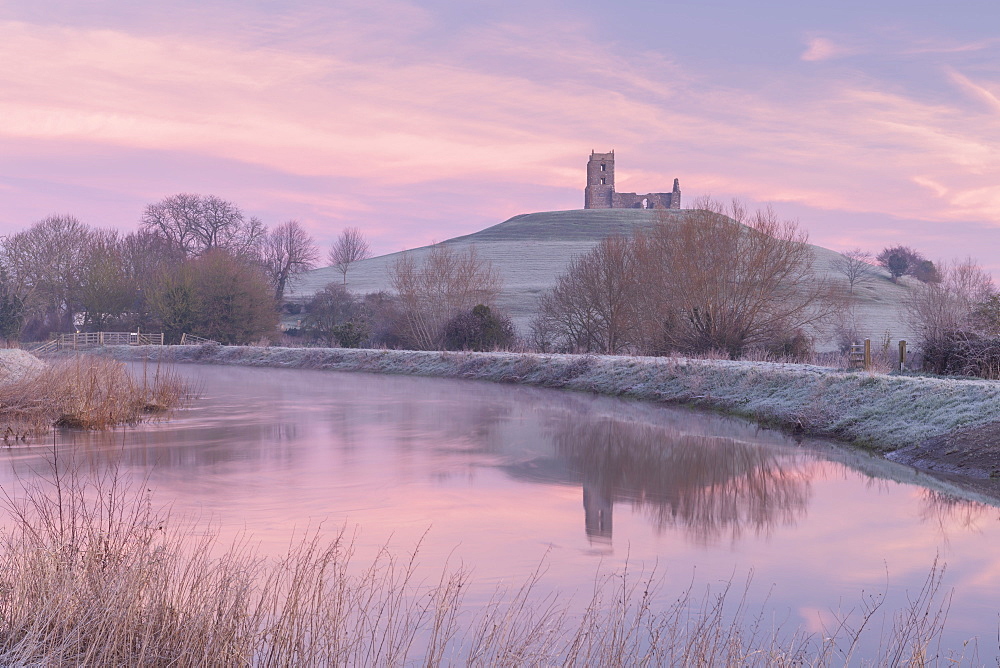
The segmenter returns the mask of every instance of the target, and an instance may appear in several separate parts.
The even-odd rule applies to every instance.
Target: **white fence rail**
[[[31,352],[38,353],[53,352],[59,349],[77,349],[109,345],[164,345],[164,335],[160,333],[120,332],[85,332],[79,333],[61,334],[57,337],[37,347],[33,348]]]
[[[180,345],[210,344],[218,344],[219,342],[209,339],[186,333],[182,333],[180,341]]]
[[[59,335],[50,340],[27,349],[34,354],[45,354],[67,349],[82,349],[94,347],[117,345],[164,345],[164,333],[113,332],[85,332]],[[213,344],[218,344],[219,342],[199,336],[183,333],[180,341],[180,345]]]

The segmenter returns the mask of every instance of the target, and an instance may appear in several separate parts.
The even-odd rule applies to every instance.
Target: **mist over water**
[[[107,434],[64,432],[55,435],[56,451],[87,469],[114,467],[152,491],[154,505],[169,504],[177,521],[197,519],[216,528],[227,541],[242,536],[271,556],[283,555],[293,539],[314,531],[333,536],[343,527],[356,536],[358,559],[371,556],[386,543],[403,555],[418,547],[422,573],[431,579],[446,565],[471,569],[474,578],[467,601],[487,601],[498,584],[518,585],[542,566],[544,591],[586,599],[599,572],[655,572],[663,579],[664,602],[692,585],[698,590],[750,579],[750,601],[786,626],[815,630],[858,603],[863,592],[886,592],[886,608],[901,607],[921,587],[936,558],[946,564],[945,589],[955,589],[945,639],[951,646],[978,635],[981,658],[996,654],[1000,584],[998,508],[959,499],[857,469],[829,458],[828,444],[797,440],[743,421],[689,410],[567,392],[465,381],[291,370],[180,366],[201,388],[201,398],[166,422]],[[5,491],[46,470],[53,448],[38,446],[6,449],[0,480]]]

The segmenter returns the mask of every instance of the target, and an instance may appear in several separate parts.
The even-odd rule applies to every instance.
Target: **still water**
[[[661,575],[667,600],[691,585],[697,590],[750,580],[750,604],[784,627],[818,631],[839,612],[858,607],[863,593],[886,594],[886,610],[900,607],[920,589],[936,559],[946,565],[944,589],[952,594],[944,645],[955,647],[976,637],[981,661],[997,654],[1000,603],[1000,513],[997,508],[931,491],[913,471],[819,442],[803,441],[741,421],[689,410],[568,392],[466,381],[290,370],[179,366],[200,388],[201,398],[168,421],[110,435],[61,433],[58,442],[99,467],[114,463],[152,489],[156,503],[169,504],[173,514],[211,522],[225,538],[249,535],[264,553],[284,554],[292,538],[314,530],[333,535],[343,527],[356,534],[360,559],[387,543],[403,553],[420,544],[420,564],[438,573],[445,563],[472,569],[474,582],[468,601],[485,601],[500,583],[520,584],[541,565],[545,590],[587,598],[597,574],[625,567]],[[0,471],[2,487],[44,469],[45,447],[7,449]]]

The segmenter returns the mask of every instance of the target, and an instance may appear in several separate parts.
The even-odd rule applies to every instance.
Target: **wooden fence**
[[[30,350],[35,354],[51,352],[62,349],[78,349],[110,345],[164,345],[164,335],[160,333],[118,332],[85,332],[79,333],[62,334]]]
[[[848,352],[849,365],[851,368],[868,370],[872,368],[872,355],[870,339],[865,339],[863,343],[859,344],[852,344]],[[895,371],[904,371],[907,367],[907,342],[901,339],[898,343],[898,356],[893,365]],[[887,358],[888,356],[888,342],[885,343],[885,352]]]
[[[870,339],[865,339],[862,344],[851,344],[848,354],[849,364],[850,368],[861,369],[867,370],[871,368],[871,346]]]
[[[212,344],[219,344],[218,341],[213,340],[186,333],[182,333],[180,341],[180,345]]]

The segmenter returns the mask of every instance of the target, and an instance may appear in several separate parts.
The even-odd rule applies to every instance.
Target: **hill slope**
[[[504,290],[498,304],[507,310],[522,334],[527,334],[538,297],[553,285],[572,257],[586,253],[600,240],[613,234],[628,234],[637,228],[652,226],[660,220],[664,212],[636,209],[591,209],[523,214],[478,232],[441,242],[458,250],[474,244],[480,256],[492,262],[503,278]],[[859,334],[872,338],[873,346],[888,334],[893,341],[903,338],[913,340],[912,333],[905,325],[904,302],[912,288],[905,278],[898,284],[892,283],[887,272],[879,268],[873,281],[857,287],[854,317]],[[391,289],[389,277],[391,268],[401,253],[394,253],[359,262],[348,271],[346,288],[360,294]],[[305,300],[331,282],[342,283],[343,277],[334,267],[327,267],[304,273],[297,279],[288,292],[288,300]],[[835,285],[843,283],[844,278],[831,269],[831,263],[842,257],[839,253],[817,246],[812,246],[815,255],[814,268],[818,275],[827,277]],[[842,323],[834,322],[817,336],[820,350],[836,348],[836,330]],[[680,220],[694,211],[681,209],[666,212],[671,220]],[[406,251],[420,261],[430,250],[429,246]]]

